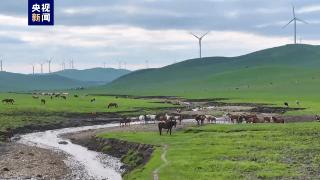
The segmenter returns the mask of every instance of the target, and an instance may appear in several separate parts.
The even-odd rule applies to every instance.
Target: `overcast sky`
[[[298,24],[298,39],[302,38],[302,43],[320,44],[320,0],[182,0],[55,0],[55,27],[31,27],[27,25],[27,0],[0,0],[0,55],[4,61],[4,67],[6,71],[25,73],[32,73],[32,64],[36,65],[36,71],[40,70],[40,63],[46,62],[48,58],[53,57],[53,70],[59,70],[61,62],[65,61],[67,68],[69,59],[74,59],[75,67],[81,69],[102,66],[104,61],[108,67],[118,67],[120,61],[122,66],[132,70],[136,69],[145,68],[147,60],[150,67],[159,67],[188,59],[198,57],[198,47],[197,40],[188,33],[193,32],[201,34],[207,31],[212,31],[203,41],[203,56],[236,56],[262,49],[287,44],[293,42],[293,26],[281,29],[292,17],[292,4],[296,5],[296,13],[299,18],[309,22],[309,24]],[[47,65],[44,71],[48,71]]]

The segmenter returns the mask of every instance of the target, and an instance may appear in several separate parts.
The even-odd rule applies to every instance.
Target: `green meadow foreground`
[[[191,127],[178,132],[174,132],[172,136],[165,135],[160,137],[158,132],[112,132],[98,135],[104,138],[112,138],[135,142],[155,145],[156,148],[149,162],[144,167],[139,167],[125,176],[125,179],[153,179],[153,171],[165,163],[159,158],[163,152],[163,147],[168,146],[167,151],[166,158],[169,164],[160,169],[159,174],[160,179],[173,179],[177,180],[196,179],[295,179],[317,179],[320,174],[319,167],[320,153],[320,123],[313,123],[268,124],[221,125],[209,125],[202,127]]]

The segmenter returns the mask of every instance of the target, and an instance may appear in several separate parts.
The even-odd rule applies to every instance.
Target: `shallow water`
[[[123,166],[119,159],[97,152],[91,151],[86,148],[76,144],[73,144],[70,140],[66,139],[60,137],[60,135],[68,133],[73,133],[93,129],[97,129],[120,126],[117,124],[107,124],[103,125],[90,126],[71,128],[67,128],[55,130],[49,130],[44,132],[32,133],[21,136],[19,143],[30,145],[34,145],[43,148],[57,150],[66,153],[69,157],[66,163],[72,170],[72,174],[75,179],[105,179],[118,180],[122,179],[120,167]],[[65,140],[68,144],[64,145],[58,143]]]

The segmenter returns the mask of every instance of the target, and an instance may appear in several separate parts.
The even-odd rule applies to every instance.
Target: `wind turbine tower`
[[[307,22],[303,20],[298,18],[297,16],[296,18],[295,8],[293,5],[293,19],[290,20],[289,23],[288,23],[282,28],[285,28],[290,24],[293,22],[294,24],[294,44],[297,44],[297,22],[301,22],[305,24],[309,24]]]
[[[41,69],[41,74],[43,74],[43,63],[40,63]]]
[[[203,38],[210,32],[208,32],[206,33],[201,36],[196,35],[193,33],[189,33],[192,35],[196,38],[198,39],[199,43],[199,50],[200,58],[202,58],[202,42]]]
[[[34,76],[35,72],[35,67],[33,63],[32,65],[32,73]]]
[[[0,60],[0,72],[4,71],[3,70],[3,60]]]
[[[53,57],[51,57],[48,61],[48,70],[50,74],[51,72],[51,65]]]

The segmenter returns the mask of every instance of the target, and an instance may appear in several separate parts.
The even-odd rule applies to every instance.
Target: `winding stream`
[[[30,145],[34,145],[38,147],[60,151],[66,153],[70,157],[66,160],[66,164],[72,169],[72,174],[75,179],[100,179],[121,180],[121,168],[122,164],[119,159],[97,152],[91,151],[86,148],[76,144],[73,144],[70,140],[60,137],[60,135],[69,133],[73,133],[93,129],[97,129],[113,127],[119,126],[118,122],[117,124],[111,124],[90,126],[71,128],[67,128],[55,130],[50,130],[43,132],[32,133],[20,136],[22,137],[18,142],[23,144]],[[68,142],[66,144],[58,144],[62,141]]]

